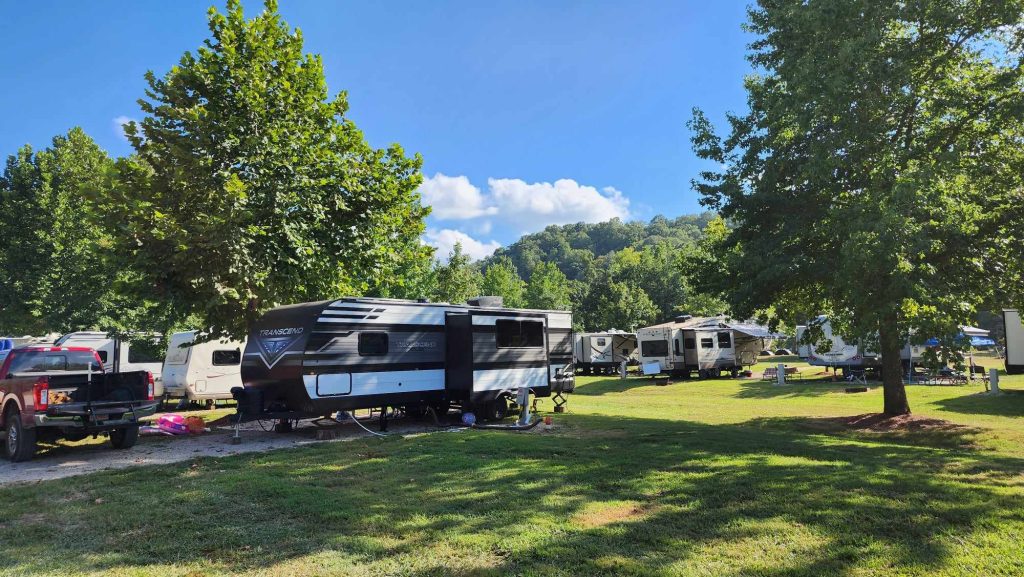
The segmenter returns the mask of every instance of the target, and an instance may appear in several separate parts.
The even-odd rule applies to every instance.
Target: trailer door
[[[445,318],[445,388],[450,392],[462,392],[467,395],[472,391],[473,383],[473,353],[472,320],[470,315],[465,312],[447,312]]]

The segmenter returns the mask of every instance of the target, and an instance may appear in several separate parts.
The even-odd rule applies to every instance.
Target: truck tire
[[[3,446],[5,455],[11,462],[21,462],[31,460],[37,449],[36,439],[36,432],[34,428],[27,428],[22,424],[19,411],[12,409],[7,412],[5,419],[5,426],[6,438]]]
[[[137,443],[139,435],[139,426],[129,426],[112,430],[109,435],[111,444],[114,449],[127,449],[132,447]]]

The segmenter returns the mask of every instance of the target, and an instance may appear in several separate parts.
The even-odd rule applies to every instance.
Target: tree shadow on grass
[[[941,400],[934,403],[938,407],[946,411],[969,414],[980,414],[1002,416],[1024,416],[1024,391],[1012,390],[1006,390],[998,395],[993,395],[982,392],[974,392],[960,396]]]
[[[676,384],[683,380],[669,379],[664,376],[653,378],[649,376],[630,376],[625,379],[615,376],[578,384],[572,395],[589,396],[598,396],[613,393],[622,393],[636,388],[654,386],[663,386],[669,383]]]
[[[755,421],[738,425],[711,425],[677,421],[573,415],[555,432],[510,433],[477,431],[323,444],[301,449],[199,461],[185,466],[152,467],[55,482],[32,488],[0,488],[0,498],[15,505],[0,529],[0,565],[28,575],[69,567],[85,571],[165,571],[167,564],[194,565],[202,572],[276,571],[280,573],[316,572],[331,559],[374,572],[416,575],[601,574],[656,575],[712,567],[715,574],[808,575],[841,574],[893,566],[903,574],[932,574],[953,563],[977,530],[1007,540],[1024,527],[1019,508],[1022,459],[1001,458],[959,449],[938,449],[882,439],[849,438],[810,431],[795,420]],[[973,561],[981,570],[1007,562],[996,554]],[[74,490],[69,499],[52,498]]]
[[[800,380],[791,381],[784,385],[778,385],[773,381],[751,379],[739,380],[740,389],[734,396],[738,398],[759,398],[812,397],[835,393],[841,393],[851,384],[843,382]]]

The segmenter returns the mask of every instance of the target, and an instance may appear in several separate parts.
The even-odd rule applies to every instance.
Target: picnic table
[[[791,377],[796,380],[802,380],[802,375],[797,367],[784,366],[784,374],[787,380]],[[764,369],[762,376],[762,380],[769,381],[777,380],[778,374],[778,367],[769,367]]]

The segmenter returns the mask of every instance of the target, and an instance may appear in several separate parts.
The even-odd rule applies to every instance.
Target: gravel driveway
[[[134,448],[120,451],[111,449],[109,443],[96,441],[79,445],[62,444],[51,447],[42,447],[32,462],[12,463],[0,459],[0,485],[56,479],[105,470],[112,470],[135,466],[174,463],[198,457],[216,457],[294,447],[313,443],[349,440],[371,436],[352,422],[330,425],[327,429],[333,438],[329,441],[316,440],[319,428],[310,421],[301,421],[293,433],[281,434],[262,430],[257,423],[247,423],[241,430],[242,444],[230,444],[234,430],[228,427],[215,427],[209,433],[185,436],[142,436]],[[436,431],[438,427],[427,421],[396,419],[389,422],[389,434],[405,435]],[[375,423],[367,422],[366,426],[375,431]]]

